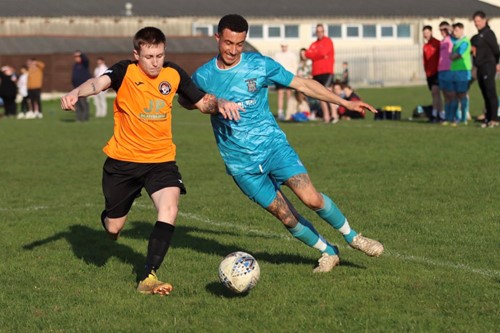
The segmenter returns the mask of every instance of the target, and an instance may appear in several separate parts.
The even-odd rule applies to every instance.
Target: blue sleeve
[[[285,86],[289,86],[294,77],[294,74],[288,71],[281,65],[277,62],[271,58],[265,56],[265,63],[267,76],[267,80]]]
[[[463,55],[466,51],[468,49],[468,45],[469,43],[464,41],[464,42],[459,45],[457,49],[457,53],[461,55]]]

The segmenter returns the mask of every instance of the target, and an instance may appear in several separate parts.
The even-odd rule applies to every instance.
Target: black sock
[[[175,228],[176,227],[172,225],[164,222],[157,221],[150,235],[148,246],[148,250],[145,269],[145,273],[146,277],[151,271],[155,271],[159,268],[163,261],[169,248],[171,239]]]

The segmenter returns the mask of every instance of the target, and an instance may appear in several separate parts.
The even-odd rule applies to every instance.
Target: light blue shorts
[[[438,72],[438,76],[439,84],[440,89],[446,91],[453,91],[453,81],[452,72],[448,70],[446,71],[442,71]]]
[[[471,76],[471,72],[466,70],[460,70],[458,71],[452,71],[453,91],[457,93],[466,93],[469,89]]]
[[[298,156],[291,146],[287,145],[275,150],[276,153],[261,165],[261,172],[256,174],[246,174],[234,175],[233,179],[244,194],[264,208],[266,208],[276,199],[277,192],[282,184],[295,175],[307,173],[306,169],[301,162]]]

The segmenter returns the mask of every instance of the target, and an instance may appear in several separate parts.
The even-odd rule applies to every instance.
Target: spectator
[[[358,119],[364,119],[365,117],[365,112],[364,110],[360,111],[352,110],[348,109],[343,106],[339,106],[338,112],[341,117],[341,119],[345,120]],[[349,101],[361,101],[361,99],[354,91],[351,86],[347,85],[342,85],[343,98]],[[335,93],[335,88],[334,91]]]
[[[428,25],[423,27],[423,37],[425,42],[423,46],[423,63],[427,81],[428,87],[431,92],[432,100],[432,112],[431,117],[429,120],[434,122],[439,120],[439,113],[442,109],[442,104],[441,95],[439,87],[438,70],[440,46],[440,41],[435,38],[432,33],[432,27]]]
[[[438,68],[438,73],[439,85],[444,97],[444,114],[439,117],[444,120],[443,125],[448,124],[452,116],[451,103],[453,96],[453,88],[450,68],[451,64],[450,55],[452,51],[453,45],[450,34],[450,24],[446,21],[442,21],[439,26],[440,31],[442,38],[440,45]]]
[[[304,112],[309,112],[308,120],[316,120],[316,114],[318,110],[319,106],[319,101],[309,97],[300,92],[296,92],[296,96],[299,106],[299,110],[306,110]],[[302,78],[311,79],[312,77],[312,61],[305,56],[306,48],[301,48],[299,54],[299,61],[297,73],[297,76]]]
[[[72,74],[72,84],[74,88],[79,86],[88,80],[91,76],[89,70],[89,60],[87,56],[80,51],[76,51],[74,54],[74,62]],[[76,105],[76,121],[80,122],[89,121],[89,106],[88,101],[86,96],[80,96]]]
[[[348,62],[346,62],[344,61],[342,65],[343,67],[341,83],[346,85],[349,84],[349,75]]]
[[[464,27],[462,23],[459,22],[452,25],[453,29],[453,47],[450,59],[452,60],[450,68],[452,74],[453,90],[453,98],[451,102],[451,107],[452,113],[449,120],[452,121],[452,126],[455,126],[459,123],[467,124],[468,106],[468,93],[471,76],[472,63],[471,54],[471,45],[469,39],[464,34]],[[459,117],[457,112],[459,102],[460,106],[461,116]]]
[[[105,90],[94,96],[94,103],[96,108],[96,112],[95,116],[98,118],[100,117],[104,117],[108,114],[107,113],[106,92]],[[97,65],[94,70],[94,77],[98,77],[102,75],[108,68],[105,62],[104,58],[100,57],[97,60]]]
[[[306,54],[306,50],[305,48],[301,48],[299,52],[299,61],[297,71],[297,76],[300,77],[308,79],[312,78],[312,61],[306,57],[305,52]]]
[[[281,51],[275,54],[274,59],[279,63],[287,70],[294,74],[297,73],[298,65],[298,61],[296,55],[292,52],[288,50],[288,44],[285,42],[281,42]],[[287,87],[277,84],[276,87],[277,91],[278,105],[278,120],[290,120],[291,115],[284,115],[284,99],[286,94],[287,105],[292,98],[292,94],[293,90]]]
[[[496,89],[495,74],[500,71],[500,67],[498,63],[500,56],[500,51],[495,34],[488,25],[486,15],[483,11],[478,11],[473,14],[474,24],[478,32],[471,40],[474,58],[474,63],[477,69],[477,79],[484,101],[486,111],[484,121],[481,127],[494,127],[498,125],[498,99]]]
[[[4,115],[7,117],[15,117],[17,112],[16,111],[16,103],[15,101],[17,93],[16,77],[15,72],[13,67],[9,66],[3,66],[0,70],[0,97],[3,101],[5,111]]]
[[[20,110],[17,117],[19,119],[25,119],[26,115],[26,114],[29,110],[29,106],[28,89],[27,85],[28,81],[28,70],[26,66],[22,66],[20,70],[20,74],[17,80],[17,83],[18,93],[21,97]]]
[[[310,45],[305,54],[307,58],[312,59],[312,71],[313,79],[329,89],[330,89],[333,81],[334,55],[334,46],[332,41],[325,33],[323,24],[318,24],[316,27],[316,32],[317,40]],[[338,114],[335,113],[335,108],[331,104],[324,101],[320,101],[321,109],[325,123],[337,123],[339,120]]]
[[[28,96],[31,106],[30,110],[26,114],[26,119],[43,118],[41,98],[41,93],[43,82],[43,78],[45,65],[42,61],[32,58],[27,60],[28,74]]]

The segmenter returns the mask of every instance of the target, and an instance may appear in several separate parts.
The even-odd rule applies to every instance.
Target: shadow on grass
[[[108,239],[106,233],[102,230],[96,230],[84,225],[71,225],[68,230],[43,239],[37,240],[23,246],[23,250],[33,250],[38,247],[63,239],[69,243],[75,256],[90,265],[101,267],[105,265],[110,258],[115,257],[124,263],[132,265],[133,271],[139,278],[146,260],[145,254],[138,253],[128,246],[119,241],[115,242]],[[171,246],[177,248],[184,248],[207,254],[217,255],[222,258],[233,251],[247,251],[260,261],[264,261],[273,264],[304,264],[313,266],[317,262],[310,258],[294,254],[262,252],[255,248],[244,249],[236,246],[223,245],[209,235],[241,237],[238,233],[193,227],[180,225],[176,227]],[[153,226],[150,222],[134,221],[129,223],[122,232],[120,237],[147,241]],[[342,261],[342,266],[348,266],[356,268],[366,268],[346,261]],[[244,237],[261,237],[257,236],[247,235]],[[218,292],[224,292],[223,288]],[[144,247],[146,252],[147,243]],[[213,292],[217,294],[217,289]]]
[[[23,249],[28,250],[33,250],[38,247],[63,239],[64,239],[71,245],[74,255],[88,264],[100,267],[104,266],[110,258],[115,257],[124,263],[133,265],[133,272],[137,275],[142,272],[145,260],[145,256],[135,251],[128,246],[118,242],[114,242],[108,239],[104,231],[100,230],[96,230],[84,225],[73,225],[69,227],[68,231],[60,232],[52,236],[23,245]]]
[[[297,264],[311,264],[313,261],[309,258],[293,254],[276,253],[260,252],[256,249],[249,248],[245,249],[232,245],[228,246],[220,243],[210,236],[229,236],[237,238],[243,235],[233,232],[224,231],[181,225],[177,225],[175,231],[171,246],[177,248],[183,248],[192,250],[206,254],[214,254],[222,258],[232,252],[239,251],[246,251],[255,256],[258,260],[276,264],[290,263]],[[131,228],[123,230],[121,234],[124,237],[139,239],[147,239],[152,228],[152,224],[145,222],[131,222]],[[245,235],[245,237],[261,237],[259,236]]]
[[[216,296],[227,298],[244,298],[248,296],[250,292],[240,293],[239,294],[231,291],[223,286],[221,283],[217,282],[212,282],[206,285],[206,291]]]

